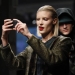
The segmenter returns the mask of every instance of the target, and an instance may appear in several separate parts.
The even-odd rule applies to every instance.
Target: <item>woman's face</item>
[[[48,34],[53,31],[53,22],[52,13],[49,11],[41,11],[37,12],[36,16],[36,20],[37,26],[39,30],[39,32],[41,35],[46,34]]]

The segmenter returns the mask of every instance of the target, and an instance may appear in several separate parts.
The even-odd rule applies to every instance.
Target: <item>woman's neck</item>
[[[46,43],[44,42],[46,42],[54,36],[53,33],[48,34],[42,35],[42,42]]]

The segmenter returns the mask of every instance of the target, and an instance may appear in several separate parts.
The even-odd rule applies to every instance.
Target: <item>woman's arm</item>
[[[6,60],[6,63],[10,66],[20,68],[25,68],[26,64],[27,56],[28,52],[27,48],[22,52],[19,54],[15,56],[15,55],[11,49],[10,45],[9,43],[6,47],[2,47],[2,45],[0,45],[1,55],[4,60],[5,62]]]

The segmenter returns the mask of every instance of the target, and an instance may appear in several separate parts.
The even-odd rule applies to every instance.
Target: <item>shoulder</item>
[[[31,46],[27,46],[25,50],[27,50],[28,53],[32,53],[33,51],[32,47]]]
[[[58,37],[58,38],[60,42],[61,43],[62,42],[64,42],[69,43],[67,42],[71,43],[72,43],[72,41],[70,37],[66,37],[61,35],[59,36]]]
[[[59,37],[58,35],[58,39],[60,39],[60,41],[67,39],[71,41],[72,41],[70,37],[68,37],[60,35]]]

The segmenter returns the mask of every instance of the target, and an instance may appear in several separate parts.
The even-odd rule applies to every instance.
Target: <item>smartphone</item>
[[[16,27],[14,26],[19,22],[17,20],[13,20],[12,24],[14,25],[10,27],[12,28]]]

